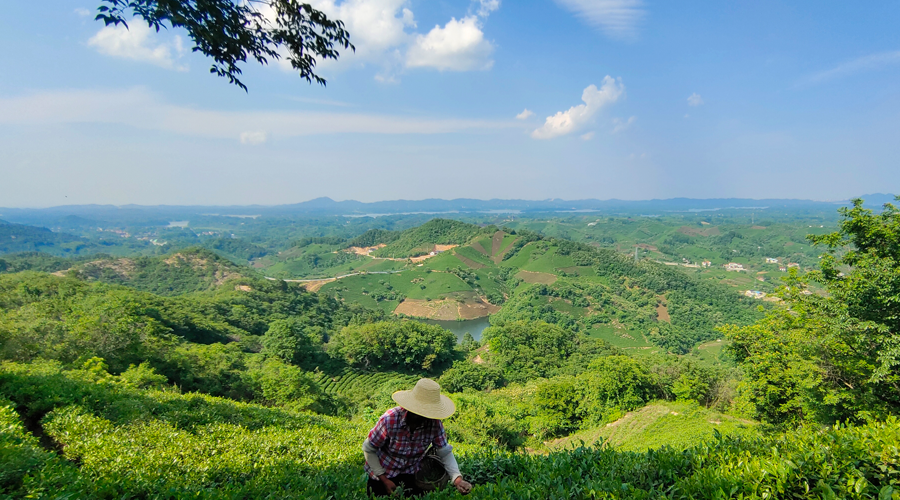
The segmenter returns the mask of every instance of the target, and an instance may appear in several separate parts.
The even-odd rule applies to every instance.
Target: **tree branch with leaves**
[[[329,19],[324,13],[296,0],[102,0],[96,19],[110,25],[128,27],[128,18],[140,19],[158,32],[168,27],[185,29],[194,44],[192,50],[214,59],[210,71],[246,91],[247,87],[239,78],[242,74],[241,64],[252,58],[262,65],[285,57],[304,80],[325,86],[326,80],[315,72],[318,60],[338,59],[341,49],[355,50],[342,21]]]

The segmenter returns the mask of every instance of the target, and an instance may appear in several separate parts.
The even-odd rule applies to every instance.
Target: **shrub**
[[[351,325],[344,328],[332,337],[328,347],[330,352],[345,359],[350,364],[367,368],[379,368],[411,370],[432,370],[446,365],[453,357],[456,338],[452,332],[434,325],[429,325],[413,321],[381,322],[362,325]]]
[[[439,380],[443,390],[453,393],[458,392],[462,392],[466,389],[478,391],[488,390],[500,387],[505,383],[502,371],[498,367],[481,365],[468,361],[455,361],[451,368],[445,371]]]

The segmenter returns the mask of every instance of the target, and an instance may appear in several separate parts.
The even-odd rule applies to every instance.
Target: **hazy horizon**
[[[0,209],[27,210],[43,210],[86,207],[115,207],[162,208],[166,207],[177,208],[240,208],[247,207],[272,208],[301,205],[321,200],[329,200],[337,204],[350,202],[369,205],[395,203],[410,203],[472,201],[483,202],[510,203],[520,202],[529,203],[542,203],[587,202],[596,201],[602,203],[616,202],[629,203],[655,202],[662,203],[681,200],[703,202],[720,201],[787,201],[830,204],[837,204],[847,202],[855,198],[862,198],[868,202],[871,197],[877,197],[878,203],[885,199],[891,199],[896,195],[888,193],[866,193],[839,199],[766,198],[742,198],[734,197],[728,198],[720,197],[698,198],[681,197],[636,199],[609,198],[605,199],[594,198],[572,199],[553,198],[537,199],[511,198],[455,198],[387,199],[368,201],[349,199],[334,199],[327,196],[323,196],[290,203],[268,204],[224,204],[218,205],[196,204],[162,204],[150,205],[130,203],[122,204],[98,203],[71,204],[43,206],[0,206]],[[726,208],[750,208],[748,207],[722,207]]]
[[[900,191],[900,86],[900,44],[895,35],[900,19],[900,5],[765,1],[736,5],[708,2],[691,7],[641,0],[504,2],[496,0],[316,0],[311,3],[345,22],[357,51],[317,66],[329,85],[309,85],[279,64],[242,66],[248,94],[207,72],[210,61],[193,52],[185,32],[176,28],[156,33],[135,21],[130,29],[105,27],[92,19],[99,1],[51,0],[41,7],[41,23],[21,23],[34,13],[27,3],[12,3],[0,21],[0,41],[13,49],[0,54],[5,73],[0,89],[1,207],[43,207],[86,204],[193,205],[281,205],[327,196],[337,200],[454,199],[605,199],[732,198],[842,200],[864,193]]]

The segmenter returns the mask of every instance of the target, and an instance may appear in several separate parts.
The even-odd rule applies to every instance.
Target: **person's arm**
[[[451,483],[455,482],[457,478],[462,476],[456,459],[452,452],[452,446],[449,444],[443,447],[435,449],[435,453],[440,460],[447,473],[450,477]]]
[[[365,460],[374,476],[384,484],[388,494],[392,494],[396,486],[386,475],[386,471],[382,466],[376,452],[377,449],[368,438],[364,440],[362,448],[363,450]]]
[[[438,431],[436,436],[432,443],[435,453],[441,462],[445,470],[451,476],[451,482],[461,494],[466,495],[471,491],[472,485],[463,479],[457,462],[452,452],[452,448],[447,441],[446,437],[446,433],[441,422],[438,422]]]
[[[385,470],[382,466],[376,452],[377,448],[372,444],[368,438],[364,440],[362,447],[366,463],[367,463],[373,475],[379,477],[385,474]]]

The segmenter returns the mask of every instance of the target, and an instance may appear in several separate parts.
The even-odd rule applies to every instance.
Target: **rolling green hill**
[[[520,319],[541,320],[573,328],[627,349],[646,349],[658,346],[674,352],[685,353],[698,343],[719,338],[716,327],[724,323],[747,324],[760,316],[756,308],[761,303],[742,296],[733,288],[646,259],[636,262],[631,256],[585,244],[557,239],[537,239],[533,234],[521,235],[498,231],[488,232],[473,232],[467,242],[415,264],[396,265],[391,274],[364,274],[346,277],[323,285],[321,291],[347,302],[420,317],[447,319],[484,316],[493,313],[492,321],[499,324]],[[421,247],[428,246],[429,240],[418,238],[414,241]],[[370,257],[360,257],[361,261],[378,262]],[[359,272],[367,268],[357,265],[354,269]],[[429,231],[413,232],[421,237]]]
[[[59,256],[75,255],[81,252],[90,251],[97,252],[96,246],[90,244],[87,239],[65,233],[54,232],[46,228],[10,223],[0,219],[0,254],[39,251]]]
[[[780,269],[794,263],[803,270],[815,269],[821,251],[813,247],[805,237],[809,234],[822,234],[835,228],[834,216],[805,217],[799,214],[790,217],[772,218],[772,214],[753,220],[747,217],[727,216],[722,214],[640,217],[616,217],[589,215],[556,218],[538,221],[525,218],[503,224],[508,229],[537,231],[546,236],[581,242],[633,254],[637,246],[640,257],[667,263],[688,272],[744,290],[757,289],[769,292],[781,284],[779,279],[786,274]],[[724,265],[732,262],[742,264],[744,272],[726,272]],[[710,262],[710,267],[702,267],[703,261]]]
[[[168,296],[215,289],[232,280],[247,277],[256,277],[256,273],[248,268],[239,266],[209,250],[198,248],[192,248],[157,257],[113,258],[109,257],[78,263],[58,273],[63,274],[71,274],[83,280],[128,286],[138,290]]]
[[[465,243],[475,236],[481,234],[492,234],[497,228],[483,228],[476,225],[449,219],[433,219],[422,225],[405,231],[395,240],[372,254],[377,257],[407,258],[427,254],[432,251],[435,245],[457,245]]]

